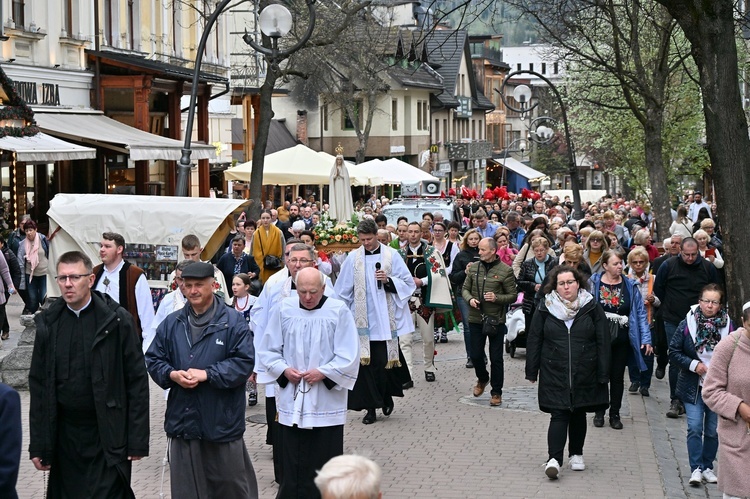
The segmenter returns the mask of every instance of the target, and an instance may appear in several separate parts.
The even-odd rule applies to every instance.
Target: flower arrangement
[[[358,244],[359,240],[357,230],[357,226],[359,222],[358,216],[355,213],[348,222],[335,224],[335,220],[330,218],[329,214],[326,212],[321,215],[320,222],[313,227],[313,231],[315,235],[315,245],[326,246],[333,244]]]

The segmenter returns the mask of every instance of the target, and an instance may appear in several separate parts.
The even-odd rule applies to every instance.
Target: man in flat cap
[[[224,305],[223,299],[213,294],[214,268],[210,263],[198,262],[185,268],[182,273],[184,291],[188,301],[187,306],[170,314],[157,328],[156,335],[146,354],[147,368],[153,380],[164,389],[170,388],[165,419],[165,430],[170,440],[170,469],[172,497],[186,498],[215,497],[258,498],[256,477],[243,438],[245,427],[245,383],[254,368],[254,352],[251,332],[242,315]]]

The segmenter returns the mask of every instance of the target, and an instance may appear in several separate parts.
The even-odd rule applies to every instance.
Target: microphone
[[[381,264],[380,262],[376,262],[375,265],[376,271],[379,271],[381,268]],[[382,289],[382,281],[378,280],[377,282],[377,286],[379,290]]]

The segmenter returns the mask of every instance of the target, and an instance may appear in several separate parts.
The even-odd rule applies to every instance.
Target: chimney
[[[308,144],[307,112],[306,110],[298,110],[297,113],[296,136],[297,140],[304,145],[308,147]]]

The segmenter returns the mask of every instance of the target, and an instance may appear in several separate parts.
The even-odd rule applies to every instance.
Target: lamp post
[[[505,148],[503,156],[503,171],[501,176],[501,180],[500,184],[504,185],[505,181],[507,168],[506,166],[506,162],[508,155],[509,150],[516,144],[524,144],[520,148],[522,157],[523,157],[523,153],[525,149],[525,145],[526,139],[524,138],[519,138],[514,140]]]
[[[278,71],[279,63],[301,47],[309,40],[315,25],[315,11],[313,5],[315,0],[306,0],[309,14],[309,24],[307,30],[301,39],[292,47],[286,50],[279,50],[277,41],[291,30],[293,21],[292,16],[287,8],[279,4],[270,4],[262,10],[259,17],[259,22],[262,33],[271,39],[271,48],[265,47],[256,43],[247,32],[242,39],[255,50],[263,54],[270,63],[269,71]],[[188,180],[191,167],[191,140],[198,90],[199,75],[203,55],[209,34],[218,17],[232,0],[222,0],[207,21],[198,47],[193,76],[190,103],[187,119],[185,137],[181,158],[177,167],[177,175],[176,196],[188,196]],[[270,99],[271,95],[269,92],[267,105],[270,110]],[[270,118],[265,126],[270,126]],[[261,97],[261,109],[264,103]]]
[[[572,143],[568,124],[566,107],[556,86],[546,77],[532,70],[519,70],[509,73],[506,77],[499,92],[505,106],[513,111],[523,114],[530,112],[538,106],[539,102],[529,105],[532,93],[530,88],[525,85],[520,85],[515,88],[513,94],[516,101],[520,103],[521,108],[515,107],[507,102],[505,94],[505,87],[513,77],[524,74],[535,76],[545,82],[552,91],[560,106],[568,154],[569,168],[574,204],[574,216],[581,216],[581,204],[580,187],[574,149]],[[536,128],[534,134],[539,140],[534,140],[541,143],[549,143],[553,138],[553,129],[543,125]],[[542,117],[552,123],[556,122],[552,118]]]

